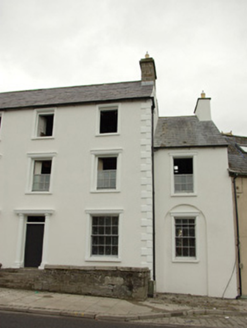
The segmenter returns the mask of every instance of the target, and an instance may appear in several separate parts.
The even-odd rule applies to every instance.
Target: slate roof
[[[155,133],[154,146],[156,148],[177,148],[200,147],[205,147],[228,146],[226,141],[212,121],[201,121],[195,116],[179,116],[177,117],[161,117],[159,118]]]
[[[153,85],[149,83],[144,84],[140,81],[135,81],[133,82],[127,82],[103,84],[82,86],[67,87],[46,89],[33,90],[9,92],[0,93],[0,109],[4,110],[9,109],[14,109],[31,107],[48,106],[63,105],[85,103],[95,102],[114,101],[133,99],[138,99],[150,97],[152,95]]]
[[[238,136],[232,135],[223,135],[229,146],[228,147],[228,154],[229,168],[230,172],[233,172],[238,173],[243,175],[247,175],[247,152],[246,152],[240,147],[243,146],[247,147],[247,137]]]

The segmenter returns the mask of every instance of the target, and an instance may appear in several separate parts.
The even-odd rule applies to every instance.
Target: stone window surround
[[[95,149],[91,150],[92,159],[91,170],[91,193],[115,193],[120,192],[121,188],[121,158],[123,149],[121,148],[117,148],[119,149]],[[116,188],[114,189],[97,189],[97,182],[98,162],[98,158],[100,158],[101,157],[116,157],[117,159],[117,165],[116,184]]]
[[[25,194],[52,194],[53,176],[55,159],[54,159],[57,154],[56,152],[49,152],[45,153],[41,152],[43,153],[29,153],[27,154],[28,158],[28,176],[27,181],[26,190]],[[50,182],[50,186],[49,191],[32,191],[33,174],[34,170],[35,161],[37,161],[38,160],[51,160],[52,162],[51,175]]]
[[[121,251],[122,229],[123,213],[123,209],[87,209],[85,210],[87,217],[87,224],[86,245],[86,252],[85,261],[88,262],[121,262]],[[115,215],[118,216],[118,256],[115,257],[111,256],[92,256],[91,253],[91,242],[92,220],[92,216],[101,216],[99,215],[106,216],[108,215],[111,216]]]
[[[48,250],[48,245],[49,233],[50,219],[51,215],[55,212],[51,209],[16,209],[14,212],[18,215],[19,219],[19,224],[17,240],[16,257],[13,267],[14,268],[19,268],[24,267],[24,262],[25,240],[26,233],[27,217],[30,216],[45,216],[44,230],[43,245],[42,259],[41,264],[38,269],[44,269],[45,265],[49,263],[47,262]]]
[[[169,152],[170,160],[171,183],[171,189],[170,187],[172,197],[186,197],[197,196],[197,152],[179,151],[175,151],[173,152]],[[174,186],[174,158],[192,158],[193,160],[193,177],[194,191],[190,193],[184,193],[186,192],[180,193],[175,193]]]
[[[98,137],[116,136],[120,135],[120,127],[121,117],[120,119],[121,109],[120,111],[121,104],[119,103],[111,103],[109,104],[103,104],[96,106],[96,131],[95,135]],[[116,110],[117,108],[118,113],[117,132],[109,133],[100,133],[100,112],[105,110]]]
[[[55,116],[56,108],[52,107],[53,108],[49,108],[35,109],[34,112],[34,119],[32,136],[32,140],[39,140],[54,139],[55,131]],[[53,122],[53,129],[52,136],[39,136],[37,135],[39,120],[39,116],[42,115],[50,115],[48,114],[52,114],[54,115]]]
[[[172,248],[171,246],[172,252],[172,262],[177,263],[175,262],[182,263],[197,263],[199,262],[200,250],[198,238],[198,226],[199,222],[198,218],[200,213],[197,211],[193,211],[191,212],[171,212],[170,214],[172,222],[171,227],[172,225],[172,232],[171,230],[172,240]],[[191,218],[195,219],[195,228],[196,246],[195,244],[196,250],[196,257],[176,257],[175,240],[176,236],[175,231],[175,220],[178,219],[189,219]]]

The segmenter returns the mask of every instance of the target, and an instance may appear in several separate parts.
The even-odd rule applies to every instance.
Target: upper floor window
[[[97,180],[97,189],[116,189],[116,183],[117,163],[117,157],[98,157],[98,161]]]
[[[93,163],[92,161],[92,177],[91,192],[120,192],[120,173],[121,159],[121,155],[122,149],[113,149],[111,150],[91,150],[92,156]]]
[[[43,110],[37,110],[36,115],[36,120],[34,136],[35,138],[39,138],[52,137],[54,134],[54,110],[52,109],[47,110],[41,109]]]
[[[119,106],[117,105],[106,105],[102,106],[99,106],[98,108],[97,131],[96,135],[104,135],[115,134],[119,133]]]
[[[32,153],[28,154],[29,160],[29,178],[27,182],[27,193],[50,193],[51,191],[51,182],[52,174],[54,163],[54,157],[57,153],[50,152],[48,153]]]
[[[108,110],[101,110],[100,113],[100,133],[117,133],[118,125],[118,113],[117,109],[112,109]]]
[[[32,186],[32,191],[41,191],[41,192],[45,191],[49,191],[50,185],[50,180],[52,164],[52,160],[35,160],[34,163],[34,168]]]
[[[192,193],[194,192],[194,188],[193,167],[193,157],[175,158],[177,157],[173,158],[173,167],[174,173],[173,171],[174,177],[174,193]]]

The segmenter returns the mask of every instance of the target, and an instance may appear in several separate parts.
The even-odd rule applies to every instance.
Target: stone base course
[[[150,280],[150,272],[148,268],[134,268],[112,267],[88,267],[66,266],[57,266],[47,265],[44,270],[28,268],[14,269],[0,269],[0,287],[54,292],[96,296],[110,297],[122,299],[137,300],[146,300],[148,293],[148,284]]]

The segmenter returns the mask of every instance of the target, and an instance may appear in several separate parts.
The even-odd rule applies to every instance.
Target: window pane
[[[98,228],[97,227],[93,227],[92,229],[92,233],[95,235],[98,234]]]
[[[104,226],[104,217],[99,217],[99,221],[98,224],[102,226],[103,224]]]
[[[93,222],[92,220],[93,224],[93,225],[97,225],[98,223],[98,217],[93,217]]]
[[[106,217],[105,220],[105,224],[107,225],[111,225],[111,217]]]

